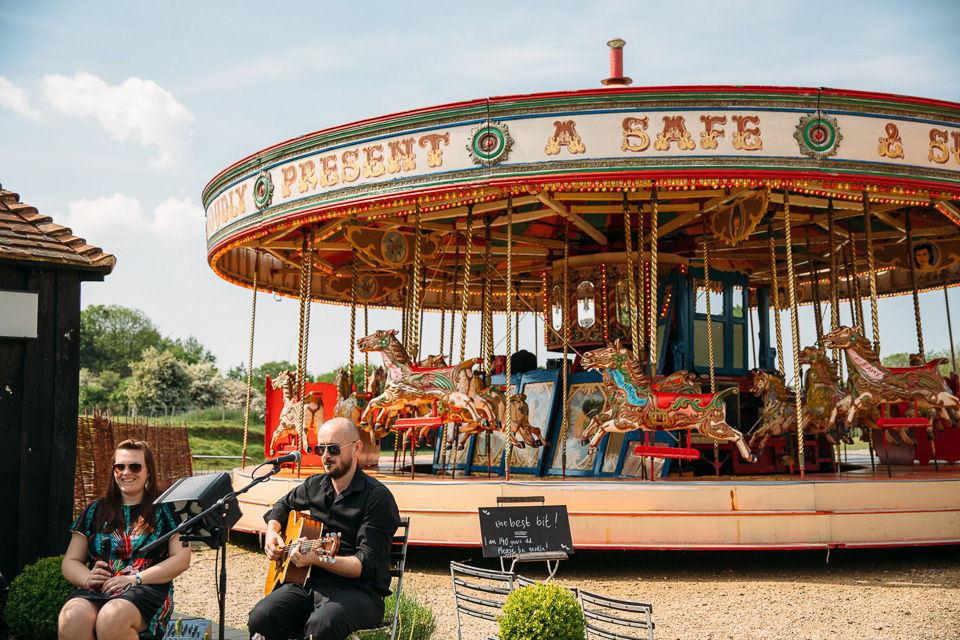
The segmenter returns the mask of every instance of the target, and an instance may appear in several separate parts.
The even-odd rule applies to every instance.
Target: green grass
[[[185,414],[179,417],[187,426],[191,451],[192,455],[217,455],[238,457],[219,460],[209,459],[194,459],[194,468],[198,470],[229,470],[241,465],[240,457],[243,451],[244,422],[242,412],[238,417],[227,415],[227,420],[221,420],[217,410],[215,418],[208,417],[201,411],[201,419],[197,421],[194,414]],[[264,460],[264,424],[251,421],[248,435],[247,454],[257,464]]]

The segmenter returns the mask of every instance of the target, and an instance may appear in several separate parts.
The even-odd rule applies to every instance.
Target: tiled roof
[[[54,223],[50,217],[41,215],[35,207],[20,202],[19,194],[0,188],[0,259],[61,264],[100,272],[105,275],[112,271],[116,263],[115,256],[104,252],[98,247],[89,245],[84,239],[73,235],[71,229]]]

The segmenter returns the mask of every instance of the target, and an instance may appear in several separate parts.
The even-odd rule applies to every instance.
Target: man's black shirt
[[[338,497],[335,493],[333,483],[326,475],[318,474],[307,477],[305,481],[275,503],[274,507],[264,515],[265,521],[275,520],[285,527],[290,510],[309,511],[310,517],[324,524],[324,533],[341,533],[340,555],[355,555],[362,564],[361,575],[355,579],[338,576],[319,567],[313,567],[306,586],[322,591],[322,587],[360,587],[383,598],[390,594],[389,560],[391,541],[400,523],[398,508],[392,494],[382,483],[366,474],[358,467],[350,484]]]

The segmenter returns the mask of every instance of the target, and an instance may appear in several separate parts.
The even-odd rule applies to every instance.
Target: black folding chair
[[[386,618],[379,626],[368,629],[359,630],[348,636],[347,640],[359,640],[358,633],[370,634],[382,631],[388,633],[389,640],[395,640],[398,630],[397,624],[402,590],[402,584],[408,545],[409,527],[410,521],[409,517],[402,517],[400,525],[392,540],[390,559],[390,575],[396,579],[394,591],[395,601],[392,617]]]
[[[653,630],[655,626],[652,620],[652,605],[636,601],[612,598],[589,592],[580,590],[580,602],[586,624],[586,632],[587,640],[595,637],[610,640],[635,640],[643,638],[654,640]]]
[[[515,577],[514,573],[475,568],[461,563],[450,562],[456,608],[458,640],[463,640],[461,614],[490,622],[496,623],[507,597],[515,587]],[[499,637],[494,633],[484,636],[484,640],[495,640]]]

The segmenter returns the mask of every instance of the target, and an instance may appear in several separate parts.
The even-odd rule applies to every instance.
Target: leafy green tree
[[[161,341],[161,334],[155,325],[142,311],[117,305],[93,305],[81,311],[80,365],[97,374],[103,371],[114,371],[125,377],[131,374],[130,363],[139,361],[145,348],[158,346]]]
[[[167,338],[162,339],[161,344],[157,346],[162,350],[169,350],[181,363],[190,364],[206,363],[215,364],[216,360],[215,356],[199,342],[195,336],[190,336],[184,340],[179,338],[174,340]]]
[[[882,358],[882,365],[887,366],[902,367],[909,366],[909,354],[904,352],[905,353],[895,353]]]
[[[184,366],[177,360],[170,351],[160,351],[154,347],[148,347],[143,353],[142,359],[131,364],[132,376],[126,388],[126,394],[129,401],[141,411],[163,411],[165,415],[174,409],[190,405],[191,378]]]

